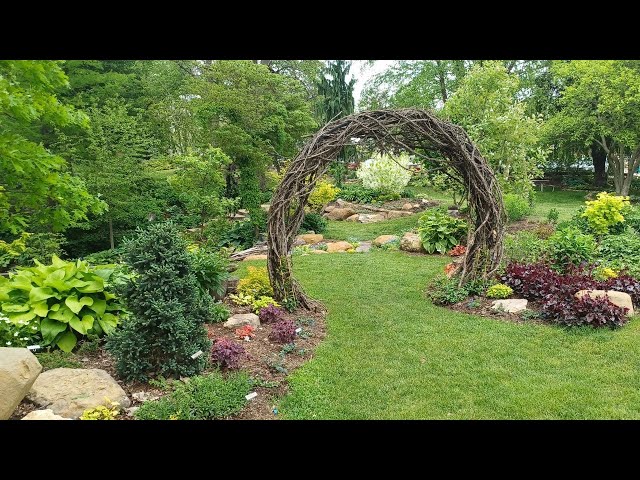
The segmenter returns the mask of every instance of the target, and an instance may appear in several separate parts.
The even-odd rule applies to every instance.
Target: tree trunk
[[[606,151],[602,147],[599,143],[594,141],[591,146],[591,155],[593,163],[594,169],[594,186],[600,188],[606,186],[607,181],[607,177],[605,165],[607,157]]]
[[[446,72],[443,71],[443,66],[441,61],[436,59],[436,63],[438,68],[438,72],[439,82],[443,104],[448,100],[447,93],[445,79]]]
[[[109,228],[109,236],[110,248],[112,251],[115,247],[114,243],[114,239],[113,224],[111,216],[110,215],[108,220]]]

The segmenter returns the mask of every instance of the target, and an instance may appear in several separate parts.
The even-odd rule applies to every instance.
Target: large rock
[[[262,260],[267,260],[268,256],[267,254],[252,254],[254,255],[249,255],[243,259],[243,261]]]
[[[42,367],[33,353],[25,348],[12,348],[0,347],[0,420],[5,420],[9,418],[17,406],[29,391],[42,369]]]
[[[503,311],[509,313],[516,313],[527,309],[528,300],[524,299],[505,299],[503,300],[496,300],[492,302],[492,309],[498,311]]]
[[[110,406],[110,402],[117,402],[121,408],[129,407],[131,403],[125,392],[120,386],[106,371],[99,369],[86,369],[56,368],[42,373],[34,383],[27,397],[33,403],[41,407],[47,408],[57,414],[67,418],[79,418],[86,409],[94,408],[101,405]]]
[[[392,211],[387,212],[386,217],[388,219],[393,219],[400,218],[412,215],[412,212],[408,211],[390,210]]]
[[[348,208],[336,208],[331,211],[324,214],[324,217],[330,220],[343,220],[357,213],[356,211],[351,208],[347,207]]]
[[[268,212],[269,212],[270,206],[270,204],[261,204],[260,206],[263,211]]]
[[[327,243],[327,252],[337,252],[346,251],[352,249],[353,247],[349,242],[343,241],[339,241],[337,242]]]
[[[260,326],[260,321],[258,315],[251,313],[246,314],[236,314],[230,317],[223,325],[227,328],[237,328],[246,325],[250,325],[256,327]]]
[[[336,208],[336,206],[334,205],[329,205],[324,208],[324,212],[330,212]]]
[[[411,211],[414,207],[415,206],[410,203],[406,203],[402,205],[402,210],[407,211]]]
[[[378,246],[399,240],[399,237],[395,235],[381,235],[372,241],[373,245]]]
[[[304,234],[296,237],[305,242],[305,244],[315,244],[321,242],[324,238],[322,234]]]
[[[342,199],[337,199],[336,202],[338,208],[342,208],[351,207],[352,205],[351,203],[346,201]]]
[[[384,214],[378,213],[376,214],[363,214],[359,215],[359,222],[364,224],[371,223],[375,223],[386,220],[387,219]]]
[[[59,415],[57,415],[50,409],[46,409],[44,410],[36,410],[31,412],[22,418],[22,420],[72,420],[69,418],[65,418]]]
[[[634,313],[634,309],[630,295],[626,293],[612,290],[580,290],[574,295],[578,298],[582,298],[583,296],[587,296],[594,298],[607,297],[613,304],[624,308],[628,308],[627,315],[632,316]]]
[[[360,215],[358,214],[354,214],[345,219],[344,221],[349,222],[358,222],[360,218]]]
[[[419,253],[426,253],[421,240],[418,234],[410,232],[406,232],[400,241],[400,249],[404,251]]]
[[[371,242],[361,242],[360,244],[355,250],[356,253],[366,253],[370,251],[371,247]]]

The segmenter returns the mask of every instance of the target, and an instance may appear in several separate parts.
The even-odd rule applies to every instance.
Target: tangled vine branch
[[[363,140],[371,141],[379,151],[405,151],[420,157],[427,157],[423,152],[438,151],[443,158],[443,166],[449,165],[456,173],[455,178],[465,189],[473,225],[468,231],[467,252],[458,275],[460,284],[478,278],[487,278],[495,272],[502,258],[504,226],[506,220],[500,187],[493,172],[465,131],[461,127],[443,120],[428,111],[417,109],[394,109],[361,112],[329,122],[310,139],[291,163],[273,196],[268,216],[268,269],[276,300],[293,299],[303,308],[314,308],[314,303],[305,294],[292,275],[290,252],[297,232],[304,218],[304,207],[315,184],[344,146],[355,144]]]

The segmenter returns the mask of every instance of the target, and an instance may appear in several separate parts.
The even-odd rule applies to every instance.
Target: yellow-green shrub
[[[487,298],[493,298],[502,299],[507,298],[513,294],[512,288],[506,285],[502,284],[495,284],[487,289],[486,294]]]
[[[329,182],[320,179],[317,183],[314,189],[309,196],[308,200],[308,204],[311,208],[313,210],[319,211],[328,203],[335,199],[340,191],[339,189]]]
[[[612,195],[605,192],[601,192],[597,194],[597,200],[586,201],[586,208],[582,216],[586,218],[590,228],[596,235],[603,235],[608,233],[615,226],[624,222],[624,218],[623,213],[628,210],[630,206],[629,197]]]
[[[118,402],[109,401],[111,407],[108,407],[101,405],[94,408],[86,409],[80,418],[80,420],[114,420],[119,413],[119,406]]]
[[[239,294],[252,296],[252,297],[257,298],[263,296],[273,296],[273,290],[270,284],[266,267],[259,267],[249,266],[247,276],[243,278],[238,282],[237,291]]]

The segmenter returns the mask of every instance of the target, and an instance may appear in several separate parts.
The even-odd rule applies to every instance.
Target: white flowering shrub
[[[378,155],[362,163],[356,173],[357,177],[361,179],[364,187],[370,189],[377,189],[392,194],[401,194],[411,178],[412,173],[408,168],[410,160],[407,154],[393,156],[393,158],[387,155]]]
[[[37,344],[41,337],[38,326],[39,321],[35,319],[27,320],[19,320],[14,322],[1,312],[0,315],[0,347],[25,347],[33,344]]]

